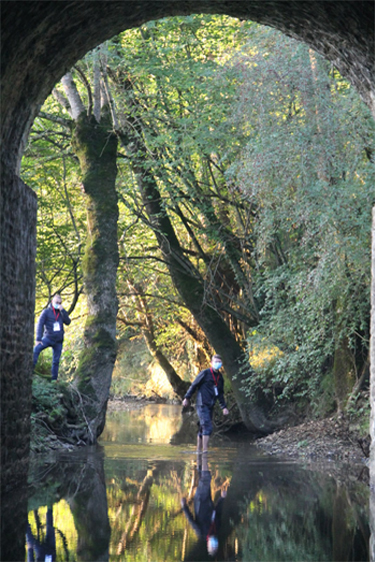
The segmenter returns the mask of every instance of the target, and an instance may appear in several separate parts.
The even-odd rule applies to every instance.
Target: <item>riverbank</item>
[[[335,460],[358,463],[365,462],[369,452],[369,438],[360,438],[358,432],[350,426],[345,418],[337,417],[332,417],[319,420],[307,421],[299,425],[278,431],[266,437],[257,440],[256,445],[270,454],[275,455],[285,455],[291,458],[302,458],[314,460],[324,458],[330,460]]]

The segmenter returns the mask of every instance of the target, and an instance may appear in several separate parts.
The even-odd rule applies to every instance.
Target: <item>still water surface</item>
[[[368,487],[354,478],[336,478],[330,475],[332,464],[314,471],[298,463],[287,462],[265,455],[247,443],[233,444],[228,441],[214,443],[205,461],[196,455],[193,444],[170,445],[171,438],[181,427],[180,407],[164,405],[149,405],[138,410],[110,412],[99,447],[88,447],[81,451],[40,458],[32,463],[30,477],[29,516],[27,560],[38,560],[38,552],[44,562],[63,561],[144,561],[151,562],[224,560],[229,561],[319,561],[368,560]]]

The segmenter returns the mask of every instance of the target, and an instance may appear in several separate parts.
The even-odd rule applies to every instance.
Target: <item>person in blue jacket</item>
[[[39,356],[42,351],[48,347],[52,347],[53,351],[52,369],[51,375],[52,381],[56,381],[58,377],[58,372],[64,337],[64,324],[69,325],[71,320],[62,305],[62,300],[60,294],[55,294],[50,304],[41,314],[37,324],[36,339],[36,343],[33,354],[33,370],[37,362]]]
[[[223,377],[220,371],[222,364],[222,360],[220,355],[213,355],[211,362],[211,367],[201,371],[191,385],[185,395],[182,405],[187,407],[193,394],[197,391],[197,397],[196,406],[200,424],[197,440],[197,448],[198,452],[206,453],[208,449],[209,438],[213,430],[212,422],[213,408],[217,399],[225,416],[229,414],[224,397],[224,384]]]

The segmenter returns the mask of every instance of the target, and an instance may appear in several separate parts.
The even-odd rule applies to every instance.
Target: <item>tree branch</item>
[[[82,113],[86,113],[85,108],[74,81],[71,73],[69,72],[62,77],[61,82],[64,88],[65,93],[69,101],[71,109],[71,114],[72,118],[76,121]]]

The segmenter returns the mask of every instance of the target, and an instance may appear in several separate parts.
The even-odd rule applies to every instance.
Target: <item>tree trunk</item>
[[[127,282],[129,287],[133,293],[133,300],[136,304],[138,318],[139,318],[143,335],[148,349],[151,354],[156,360],[166,375],[171,386],[176,395],[182,400],[190,385],[189,383],[181,379],[168,359],[161,350],[156,343],[153,319],[148,307],[147,301],[142,286],[128,279]]]
[[[80,356],[78,368],[75,377],[75,384],[83,399],[84,414],[88,423],[88,441],[94,443],[103,430],[113,368],[116,357],[116,318],[117,314],[116,277],[119,259],[117,241],[118,204],[115,184],[117,172],[116,162],[117,152],[117,136],[111,132],[110,121],[103,117],[99,125],[94,117],[81,114],[76,122],[73,134],[73,147],[79,160],[83,177],[82,181],[86,197],[87,221],[87,240],[83,262],[84,286],[88,304],[88,315],[85,327],[84,338],[85,346]]]
[[[170,220],[162,206],[160,194],[155,179],[149,174],[145,173],[142,166],[133,161],[133,168],[136,173],[145,208],[148,215],[164,258],[166,262],[173,282],[181,297],[203,331],[212,346],[222,357],[225,371],[231,383],[234,395],[244,422],[248,429],[256,433],[269,433],[272,429],[271,424],[266,418],[262,410],[245,391],[246,380],[251,373],[249,365],[242,373],[240,367],[248,362],[244,352],[221,316],[207,300],[203,280],[188,258],[184,255]],[[142,151],[138,145],[138,158],[141,157]]]
[[[204,281],[199,272],[184,254],[177,237],[172,224],[163,206],[156,179],[145,165],[147,161],[147,150],[143,141],[142,127],[140,121],[128,117],[128,122],[132,125],[120,136],[125,147],[131,147],[131,162],[132,168],[137,178],[138,185],[146,212],[174,284],[186,305],[205,334],[212,347],[222,356],[224,369],[231,383],[232,389],[244,423],[249,430],[259,434],[270,433],[274,428],[264,414],[263,410],[246,392],[246,382],[251,373],[247,357],[222,317],[206,294]],[[133,92],[131,83],[126,78],[122,85],[125,91]],[[134,104],[134,100],[129,96],[128,102],[130,107]]]
[[[109,550],[111,531],[108,516],[108,509],[104,468],[102,459],[96,454],[88,456],[82,468],[78,488],[72,488],[76,491],[72,496],[67,498],[70,507],[78,537],[76,550],[77,560],[84,562],[103,562],[109,560]]]

